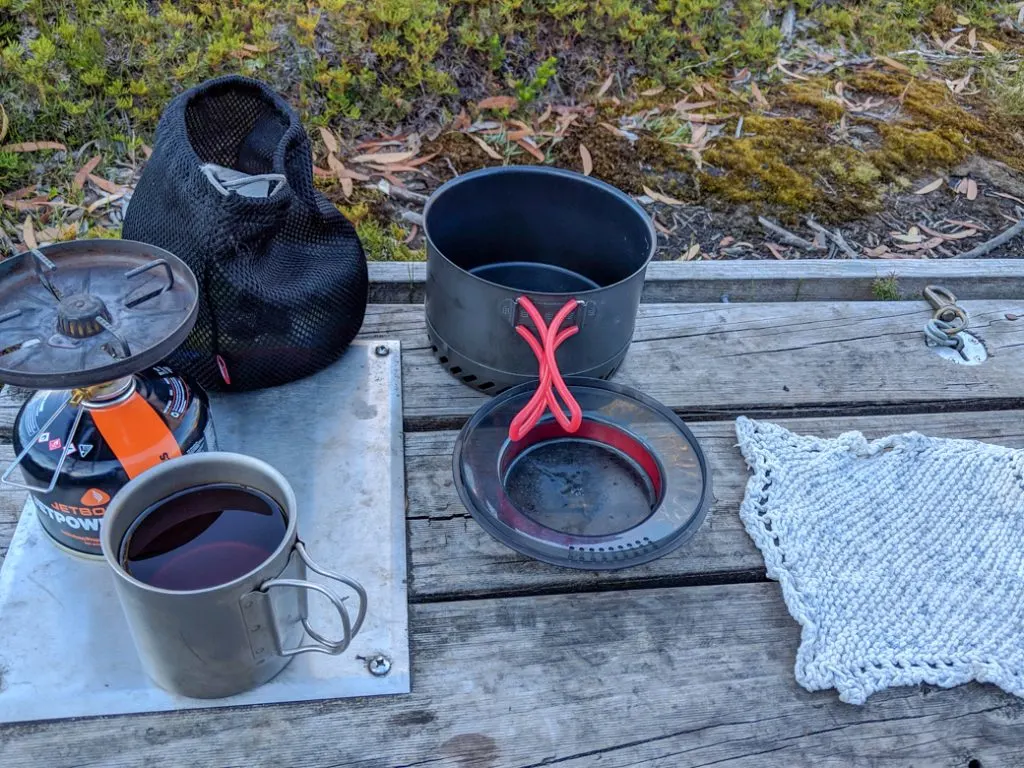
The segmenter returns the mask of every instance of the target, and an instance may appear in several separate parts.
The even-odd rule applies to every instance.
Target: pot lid
[[[462,500],[476,521],[502,543],[530,557],[560,566],[592,570],[611,570],[649,562],[680,546],[697,531],[711,503],[711,478],[704,455],[693,434],[674,413],[658,402],[630,388],[595,379],[569,378],[565,379],[584,414],[581,429],[570,435],[548,414],[520,442],[508,438],[509,425],[535,391],[536,383],[523,384],[489,401],[467,422],[456,442],[453,459],[455,483]]]

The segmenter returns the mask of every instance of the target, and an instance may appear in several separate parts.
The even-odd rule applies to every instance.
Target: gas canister
[[[31,493],[42,528],[60,545],[78,554],[101,557],[99,529],[108,501],[128,481],[155,464],[184,454],[216,449],[216,445],[205,392],[168,368],[158,366],[93,390],[80,404],[66,407],[45,431],[41,428],[74,393],[66,391],[41,391],[34,394],[23,406],[17,418],[13,441],[16,453],[29,448],[20,465],[23,477],[37,489]],[[79,423],[71,442],[65,444],[64,439],[77,419]],[[67,454],[60,472],[54,473],[65,450]],[[53,477],[57,477],[51,491],[45,491]]]
[[[24,403],[16,419],[12,438],[17,457],[2,475],[2,482],[29,490],[41,526],[59,546],[76,554],[102,560],[99,532],[107,504],[123,485],[149,468],[182,455],[217,448],[207,398],[201,387],[158,362],[183,342],[196,320],[198,292],[195,277],[184,263],[164,250],[132,241],[86,240],[47,246],[0,263],[0,381],[39,390]],[[15,468],[20,468],[23,482],[14,479]]]

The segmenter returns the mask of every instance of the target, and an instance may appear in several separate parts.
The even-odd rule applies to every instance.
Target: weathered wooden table
[[[468,515],[452,487],[451,452],[456,431],[484,399],[448,376],[430,356],[422,322],[422,265],[374,265],[373,299],[362,334],[369,338],[399,338],[403,345],[413,694],[405,696],[0,727],[0,766],[480,766],[795,766],[943,766],[971,768],[1024,765],[1024,703],[992,686],[902,688],[875,694],[863,708],[840,703],[835,692],[808,693],[794,683],[793,668],[799,633],[736,514],[748,473],[735,446],[732,418],[740,413],[775,419],[798,431],[830,436],[854,428],[873,436],[909,430],[1024,447],[1024,261],[652,264],[632,349],[616,380],[640,388],[682,414],[703,444],[715,475],[716,502],[701,531],[687,546],[647,566],[606,574],[579,573],[532,562],[494,542]],[[926,349],[921,329],[930,312],[919,293],[928,282],[941,283],[961,297],[992,357],[980,367],[957,366]],[[0,556],[5,550],[25,497],[5,489],[0,492]],[[0,462],[11,460],[10,432],[17,404],[9,392],[0,405]],[[872,280],[895,272],[906,301],[873,301]],[[76,653],[74,637],[54,654]]]

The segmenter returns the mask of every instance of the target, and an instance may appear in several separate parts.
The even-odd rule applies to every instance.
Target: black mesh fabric
[[[367,304],[368,285],[366,259],[353,227],[330,202],[313,188],[311,146],[297,115],[283,99],[259,81],[229,75],[203,83],[173,99],[160,119],[154,148],[126,211],[122,237],[161,246],[183,259],[197,275],[202,293],[199,317],[193,332],[168,363],[213,390],[248,390],[278,385],[314,373],[337,359],[360,329]],[[265,200],[218,191],[199,167],[210,162],[250,174],[280,173],[288,180]]]

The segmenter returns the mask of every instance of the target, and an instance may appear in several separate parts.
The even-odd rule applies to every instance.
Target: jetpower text
[[[59,524],[71,529],[95,532],[99,531],[102,517],[105,512],[105,507],[79,507],[53,502],[49,507],[37,502],[38,509]]]

